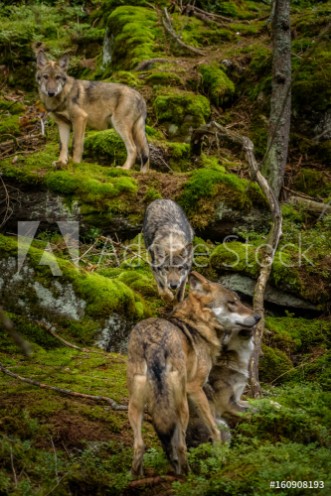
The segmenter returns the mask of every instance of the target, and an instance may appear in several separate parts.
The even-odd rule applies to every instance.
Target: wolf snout
[[[55,96],[55,92],[53,91],[48,91],[48,96],[51,97]]]
[[[169,285],[170,289],[175,290],[178,288],[179,284],[176,282],[169,282]]]
[[[256,324],[261,320],[261,316],[259,314],[255,314],[253,317],[255,320],[255,324]]]

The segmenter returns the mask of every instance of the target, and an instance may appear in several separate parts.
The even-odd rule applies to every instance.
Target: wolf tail
[[[146,137],[145,130],[145,116],[141,114],[135,123],[133,129],[133,137],[135,144],[137,148],[137,152],[140,157],[141,163],[141,171],[148,171],[149,167],[149,148]]]
[[[158,354],[154,355],[153,359],[150,363],[149,374],[149,381],[152,391],[150,409],[155,430],[162,445],[167,457],[175,469],[176,473],[187,472],[188,468],[186,454],[185,434],[183,430],[182,420],[186,413],[186,399],[185,382],[178,381],[178,371],[172,371],[167,362],[167,355],[165,350],[161,349]],[[185,424],[184,430],[187,429]]]

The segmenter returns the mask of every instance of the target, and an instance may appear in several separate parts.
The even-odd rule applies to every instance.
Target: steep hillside
[[[155,198],[172,198],[183,207],[194,229],[195,268],[209,278],[230,285],[249,303],[259,268],[260,254],[271,223],[267,203],[257,184],[251,180],[242,150],[212,134],[202,142],[199,154],[190,143],[193,130],[213,120],[251,138],[259,163],[266,153],[271,85],[271,29],[269,0],[235,0],[183,2],[166,1],[78,0],[38,0],[0,4],[0,227],[0,303],[19,334],[29,342],[33,355],[26,357],[1,316],[0,495],[25,496],[187,495],[270,496],[276,492],[270,481],[309,481],[307,488],[277,490],[277,494],[330,494],[330,310],[331,268],[330,243],[331,158],[330,95],[331,61],[329,46],[331,9],[329,1],[292,0],[291,24],[293,57],[292,122],[288,163],[282,197],[283,235],[274,262],[266,298],[267,326],[260,366],[263,396],[232,430],[232,444],[219,447],[204,445],[189,451],[191,474],[185,479],[174,476],[161,451],[148,417],[144,423],[146,479],[133,482],[129,474],[133,438],[124,408],[127,403],[126,376],[126,342],[133,323],[153,315],[164,315],[167,310],[159,298],[140,234],[145,208]],[[34,44],[42,44],[52,59],[70,52],[70,74],[80,79],[113,81],[130,85],[142,93],[148,105],[147,134],[151,156],[151,170],[148,174],[116,168],[125,161],[125,146],[114,130],[86,133],[83,163],[57,169],[52,165],[58,154],[58,130],[41,104],[36,90]],[[318,489],[313,481],[323,481]]]

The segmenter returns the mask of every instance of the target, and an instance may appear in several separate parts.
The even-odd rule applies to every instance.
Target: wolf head
[[[43,50],[40,50],[37,54],[37,66],[36,79],[40,90],[42,94],[48,97],[56,97],[61,93],[67,81],[68,76],[66,71],[67,71],[69,59],[67,55],[65,55],[56,62],[47,59]]]
[[[163,290],[174,292],[176,294],[179,289],[186,281],[192,265],[192,243],[185,244],[185,241],[176,236],[171,232],[168,237],[163,237],[162,240],[157,240],[149,249],[151,256],[152,262],[151,266],[156,280],[159,287]]]
[[[204,307],[208,307],[215,318],[225,331],[232,331],[236,329],[249,330],[258,323],[261,317],[253,312],[253,310],[243,304],[240,300],[237,294],[219,284],[211,282],[206,279],[201,275],[196,272],[192,272],[190,276],[190,289],[198,299],[202,301]]]

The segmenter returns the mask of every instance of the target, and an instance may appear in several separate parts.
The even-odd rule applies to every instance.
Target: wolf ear
[[[47,63],[48,61],[45,54],[43,50],[41,50],[37,52],[37,56],[36,58],[38,67],[40,68],[44,67]]]
[[[190,289],[197,292],[204,293],[206,292],[205,285],[209,283],[208,282],[202,275],[194,271],[190,273],[189,281],[190,285]]]
[[[58,64],[59,65],[61,69],[66,70],[68,70],[67,69],[69,65],[69,56],[70,55],[66,54],[59,59]]]

